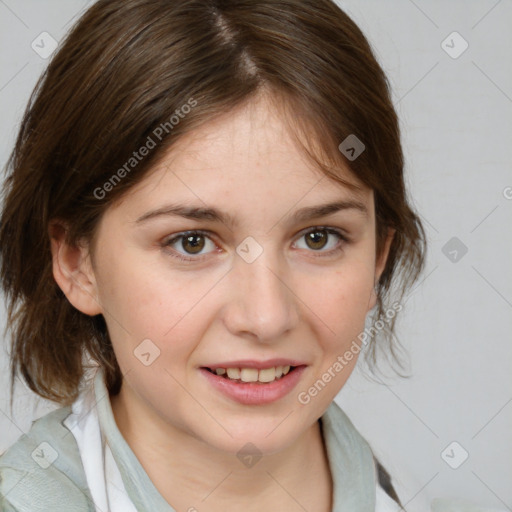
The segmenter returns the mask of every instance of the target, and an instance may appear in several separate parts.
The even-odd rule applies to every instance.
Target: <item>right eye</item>
[[[163,242],[162,247],[166,248],[172,248],[172,251],[177,253],[167,252],[172,256],[184,261],[202,261],[207,253],[201,254],[201,251],[210,244],[212,249],[215,249],[216,245],[211,239],[205,231],[199,230],[187,231],[174,235]],[[199,255],[201,257],[189,257],[187,256]]]

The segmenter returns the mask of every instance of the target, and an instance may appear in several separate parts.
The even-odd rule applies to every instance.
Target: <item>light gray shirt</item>
[[[0,457],[0,510],[7,512],[26,512],[49,511],[56,512],[95,511],[109,512],[99,508],[89,485],[92,473],[95,479],[105,483],[102,464],[92,465],[85,460],[91,452],[87,443],[87,435],[80,438],[76,429],[79,424],[75,417],[87,416],[90,423],[98,425],[104,451],[107,446],[116,473],[120,474],[127,498],[139,512],[175,512],[158,491],[118,429],[111,408],[108,391],[104,382],[101,369],[96,374],[93,389],[89,394],[93,397],[92,406],[82,399],[71,406],[60,408],[33,422],[31,429]],[[333,482],[333,512],[385,512],[398,509],[378,485],[374,457],[368,444],[358,432],[336,402],[332,402],[319,420],[323,435]]]

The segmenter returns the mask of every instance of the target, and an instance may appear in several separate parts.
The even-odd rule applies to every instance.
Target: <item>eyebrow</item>
[[[136,219],[135,223],[139,224],[158,217],[165,216],[177,216],[194,220],[200,220],[214,222],[219,222],[231,227],[238,225],[237,219],[228,213],[213,207],[202,207],[190,205],[170,204],[148,212]],[[364,216],[368,216],[368,209],[363,203],[355,200],[341,200],[333,202],[301,208],[289,216],[288,222],[294,223],[304,222],[345,210],[355,210],[361,212]]]

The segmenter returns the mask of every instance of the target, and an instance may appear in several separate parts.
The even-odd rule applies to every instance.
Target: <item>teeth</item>
[[[224,376],[232,380],[240,380],[247,383],[254,382],[269,383],[281,378],[289,373],[291,367],[289,365],[285,366],[280,366],[263,369],[260,370],[252,368],[216,368],[214,371],[215,375]]]
[[[254,382],[258,381],[258,370],[253,368],[247,369],[243,368],[245,369],[241,369],[240,374],[240,379],[244,382]]]
[[[240,370],[237,368],[228,368],[227,371],[227,376],[231,379],[240,379]]]
[[[258,380],[261,382],[271,382],[275,380],[276,376],[276,369],[274,368],[270,368],[268,369],[261,369],[259,372],[259,376]]]

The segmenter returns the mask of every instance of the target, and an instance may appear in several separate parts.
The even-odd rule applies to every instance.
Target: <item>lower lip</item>
[[[297,384],[306,366],[299,366],[278,380],[268,383],[245,383],[238,381],[233,381],[212,373],[204,368],[200,368],[201,373],[207,378],[210,384],[230,398],[244,405],[260,405],[270,403],[279,400],[288,394]]]

